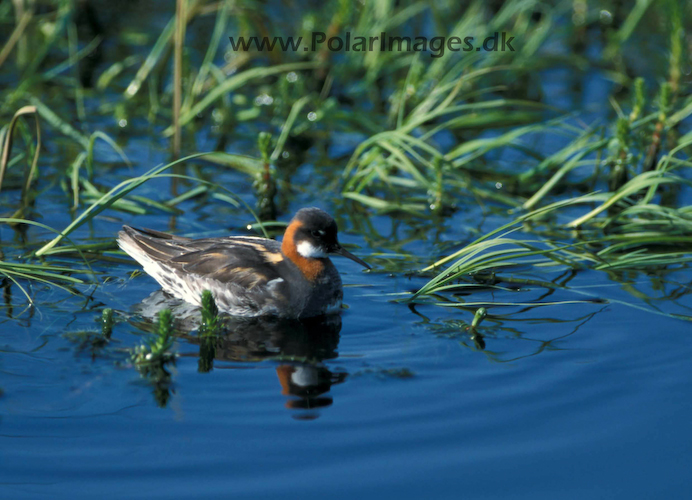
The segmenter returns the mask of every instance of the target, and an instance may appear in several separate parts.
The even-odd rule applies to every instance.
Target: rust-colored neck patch
[[[299,269],[308,281],[314,282],[325,269],[323,262],[319,259],[309,259],[304,257],[298,253],[294,238],[296,230],[302,226],[302,222],[294,221],[288,227],[285,232],[281,249],[284,255],[292,261]]]

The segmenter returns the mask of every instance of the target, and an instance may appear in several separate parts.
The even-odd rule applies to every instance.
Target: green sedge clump
[[[484,307],[480,307],[476,312],[472,321],[471,328],[473,330],[475,330],[487,316],[487,309]]]
[[[112,330],[114,323],[113,315],[113,311],[110,307],[103,310],[101,318],[101,328],[102,336],[106,339],[110,339],[112,334]]]
[[[144,375],[152,367],[160,367],[169,362],[175,360],[175,354],[171,352],[173,345],[173,317],[170,309],[164,309],[159,313],[158,330],[157,335],[144,341],[142,344],[134,348],[130,358]]]
[[[644,109],[646,103],[645,94],[645,83],[643,78],[639,77],[634,80],[634,101],[633,108],[630,114],[629,119],[630,122],[633,122],[638,119],[641,115]]]
[[[202,324],[199,330],[200,334],[208,336],[218,334],[220,328],[219,311],[212,294],[209,290],[202,291],[201,299],[202,307],[201,311],[202,315]]]

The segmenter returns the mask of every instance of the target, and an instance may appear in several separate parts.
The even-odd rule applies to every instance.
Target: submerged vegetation
[[[173,332],[173,317],[170,310],[164,309],[159,313],[157,334],[153,336],[134,348],[131,353],[131,360],[141,377],[149,381],[154,388],[154,396],[159,406],[165,407],[170,397],[170,387],[172,383],[172,377],[166,366],[175,364],[176,355],[172,350],[174,341]]]
[[[664,273],[686,267],[692,258],[692,206],[690,202],[691,98],[689,94],[691,2],[643,0],[627,7],[619,2],[546,2],[511,0],[504,2],[335,2],[276,21],[267,10],[245,9],[243,3],[180,0],[160,34],[152,38],[92,5],[54,0],[37,4],[20,1],[0,6],[0,21],[12,28],[0,43],[0,75],[4,81],[0,111],[0,190],[3,249],[0,271],[5,287],[15,286],[32,302],[35,293],[27,283],[50,284],[77,294],[99,284],[99,264],[120,259],[113,240],[116,224],[100,224],[126,215],[172,217],[202,205],[215,205],[264,234],[275,234],[277,216],[287,216],[290,199],[329,199],[366,239],[383,271],[404,274],[417,271],[429,281],[404,298],[410,301],[465,306],[460,290],[497,288],[509,283],[551,288],[559,285],[537,275],[539,268],[607,271],[615,279],[629,272]],[[333,52],[326,45],[306,51],[232,51],[227,36],[309,36],[319,30],[333,37],[350,31],[361,36],[472,36],[479,41],[503,32],[514,37],[515,50],[426,53],[401,51]],[[404,249],[407,239],[381,237],[366,219],[374,214],[386,216],[396,225],[405,220],[419,241],[458,222],[470,207],[479,207],[483,217],[500,214],[505,220],[452,235],[458,240],[434,247],[432,256],[412,255]],[[559,96],[545,82],[558,79],[561,68],[576,73],[573,86],[588,86],[598,75],[610,83],[597,99],[611,103],[608,111]],[[169,159],[151,169],[148,159],[130,159],[134,135],[145,132]],[[136,361],[168,351],[170,336],[160,335],[157,343],[136,354]],[[247,185],[220,186],[214,172],[234,170]],[[650,32],[656,33],[658,57],[638,59]],[[299,172],[304,163],[319,163],[308,186]],[[70,217],[49,214],[57,203]],[[217,326],[209,319],[204,332],[214,332]],[[12,233],[17,243],[4,244]]]
[[[216,354],[216,344],[221,332],[221,320],[219,317],[219,311],[212,294],[208,289],[202,292],[201,303],[202,303],[201,312],[201,324],[198,331],[200,346],[200,353],[198,365],[199,372],[204,373],[211,371]]]
[[[102,311],[102,314],[99,320],[101,328],[100,331],[89,330],[74,332],[69,332],[65,334],[66,339],[78,344],[79,351],[89,351],[92,357],[96,357],[97,354],[101,354],[106,347],[110,344],[113,326],[115,322],[113,316],[113,309],[107,308]]]

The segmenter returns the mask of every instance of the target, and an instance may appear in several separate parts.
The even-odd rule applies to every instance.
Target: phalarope
[[[202,291],[211,290],[220,311],[236,316],[274,316],[290,318],[305,318],[338,312],[341,307],[343,292],[339,273],[329,258],[330,254],[342,255],[370,269],[368,264],[340,246],[337,237],[337,224],[331,216],[318,208],[304,208],[297,212],[285,231],[282,243],[267,238],[244,236],[199,239],[195,240],[148,229],[136,229],[125,225],[118,234],[119,247],[142,265],[145,271],[157,281],[166,292],[189,303],[200,305]]]

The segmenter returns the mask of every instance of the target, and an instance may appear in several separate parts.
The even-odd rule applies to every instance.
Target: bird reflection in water
[[[198,335],[197,330],[201,320],[199,309],[167,296],[164,292],[157,291],[140,304],[137,312],[148,323],[153,320],[161,309],[168,308],[173,311],[177,336],[199,346],[198,372],[210,372],[214,367],[215,361],[232,362],[274,361],[282,394],[287,398],[285,405],[287,409],[298,410],[293,416],[299,419],[313,419],[319,416],[318,409],[330,406],[334,399],[328,394],[334,384],[342,383],[348,377],[346,372],[333,372],[323,362],[337,357],[341,326],[341,318],[339,314],[301,320],[292,320],[272,318],[224,318],[222,332],[218,335]]]

